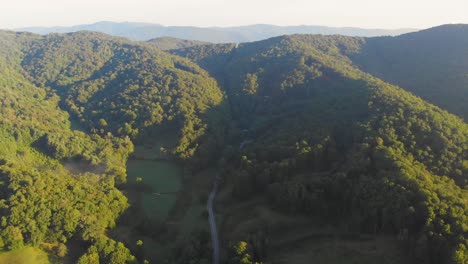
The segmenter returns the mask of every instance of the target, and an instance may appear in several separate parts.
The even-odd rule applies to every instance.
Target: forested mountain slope
[[[221,104],[223,96],[215,81],[203,70],[188,60],[169,55],[148,44],[131,42],[126,40],[90,32],[80,32],[66,35],[48,35],[30,43],[25,49],[25,56],[21,63],[29,79],[39,87],[50,87],[59,94],[62,99],[64,107],[90,131],[103,135],[109,132],[118,136],[128,136],[133,139],[143,141],[150,136],[155,128],[162,124],[175,127],[177,138],[177,144],[171,152],[181,158],[192,157],[199,144],[199,139],[204,135],[208,125],[206,118],[209,110]]]
[[[343,50],[342,54],[352,60],[361,70],[392,84],[397,85],[428,101],[461,117],[466,120],[468,116],[467,104],[468,98],[468,25],[446,25],[393,37],[381,37],[365,38],[339,37],[350,42],[355,42],[353,50]],[[192,58],[203,66],[212,58],[220,59],[220,56],[212,56],[209,52],[219,51],[228,52],[222,48],[230,44],[220,44],[217,48],[197,47],[177,50],[172,53]],[[346,47],[336,47],[341,49]],[[228,56],[226,52],[224,57]]]
[[[232,186],[232,195],[242,201],[256,198],[260,194],[268,198],[269,206],[290,213],[317,217],[334,222],[349,231],[398,235],[407,243],[406,250],[420,263],[464,263],[467,258],[467,193],[466,189],[468,170],[468,125],[459,118],[414,96],[400,88],[384,82],[361,70],[347,57],[360,51],[366,39],[335,36],[319,36],[298,35],[286,37],[280,37],[254,43],[240,44],[238,48],[215,45],[183,49],[173,52],[193,59],[217,77],[228,94],[234,119],[231,138],[236,139],[240,146],[234,145],[225,151],[226,167],[226,186]],[[268,255],[257,253],[266,251],[258,241],[250,246],[256,262],[268,260]],[[241,237],[231,226],[226,231],[228,237]],[[274,225],[269,227],[264,222],[256,228],[274,230]],[[251,219],[236,225],[253,224]]]
[[[400,86],[443,108],[468,120],[468,25],[447,25],[395,37],[382,37],[366,39],[359,52],[352,55],[352,59],[362,70],[370,73],[386,81]]]

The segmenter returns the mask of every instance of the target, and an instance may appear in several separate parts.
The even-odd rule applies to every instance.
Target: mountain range
[[[99,22],[92,24],[71,26],[69,27],[32,27],[15,29],[18,31],[25,31],[38,34],[61,33],[74,32],[84,30],[100,32],[116,36],[126,37],[132,40],[144,41],[159,37],[171,37],[208,42],[217,43],[233,42],[235,43],[256,41],[282,35],[297,34],[316,34],[331,35],[335,34],[351,36],[362,36],[366,37],[377,36],[392,36],[415,31],[415,29],[397,29],[393,30],[379,29],[367,29],[348,27],[304,26],[279,26],[263,24],[255,25],[231,27],[209,27],[171,26],[165,26],[157,24],[124,22],[120,23],[114,22]]]

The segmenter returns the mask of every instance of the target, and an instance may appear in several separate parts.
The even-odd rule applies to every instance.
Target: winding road
[[[218,188],[218,177],[213,178],[213,187],[208,199],[207,204],[207,208],[209,219],[210,228],[212,243],[213,250],[212,255],[212,264],[218,264],[220,263],[219,240],[213,208],[214,200],[216,196]],[[246,139],[240,144],[239,148],[241,151],[243,147],[250,142],[252,141],[248,139]]]
[[[209,220],[211,235],[213,251],[212,259],[212,263],[215,264],[219,264],[220,260],[219,249],[219,242],[218,235],[213,207],[214,200],[216,196],[218,185],[217,178],[215,178],[213,182],[213,187],[208,199],[207,206],[207,208],[209,216]]]

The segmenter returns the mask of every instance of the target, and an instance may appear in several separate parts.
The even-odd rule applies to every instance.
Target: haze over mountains
[[[350,36],[361,36],[365,37],[380,36],[392,36],[415,31],[417,29],[368,29],[349,27],[306,26],[308,25],[294,26],[279,26],[263,24],[232,27],[210,27],[172,26],[165,26],[157,24],[124,22],[121,23],[104,21],[91,24],[71,26],[69,27],[32,27],[16,29],[18,31],[25,31],[40,34],[74,32],[84,30],[100,32],[116,36],[126,37],[132,40],[144,41],[159,37],[171,37],[217,43],[225,43],[232,42],[236,43],[256,41],[282,35],[299,34],[315,34],[332,35],[336,34]]]

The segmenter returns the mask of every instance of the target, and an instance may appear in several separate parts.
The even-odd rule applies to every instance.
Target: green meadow
[[[177,199],[177,192],[181,189],[183,172],[183,168],[175,163],[167,161],[141,160],[129,160],[127,166],[128,183],[137,183],[137,179],[140,178],[142,182],[138,183],[150,188],[145,188],[142,194],[141,205],[147,215],[152,218],[163,220],[167,217],[170,211],[175,204]]]
[[[3,264],[49,264],[50,262],[46,253],[38,248],[30,247],[26,247],[21,249],[8,252],[4,252],[0,253],[0,263]]]

